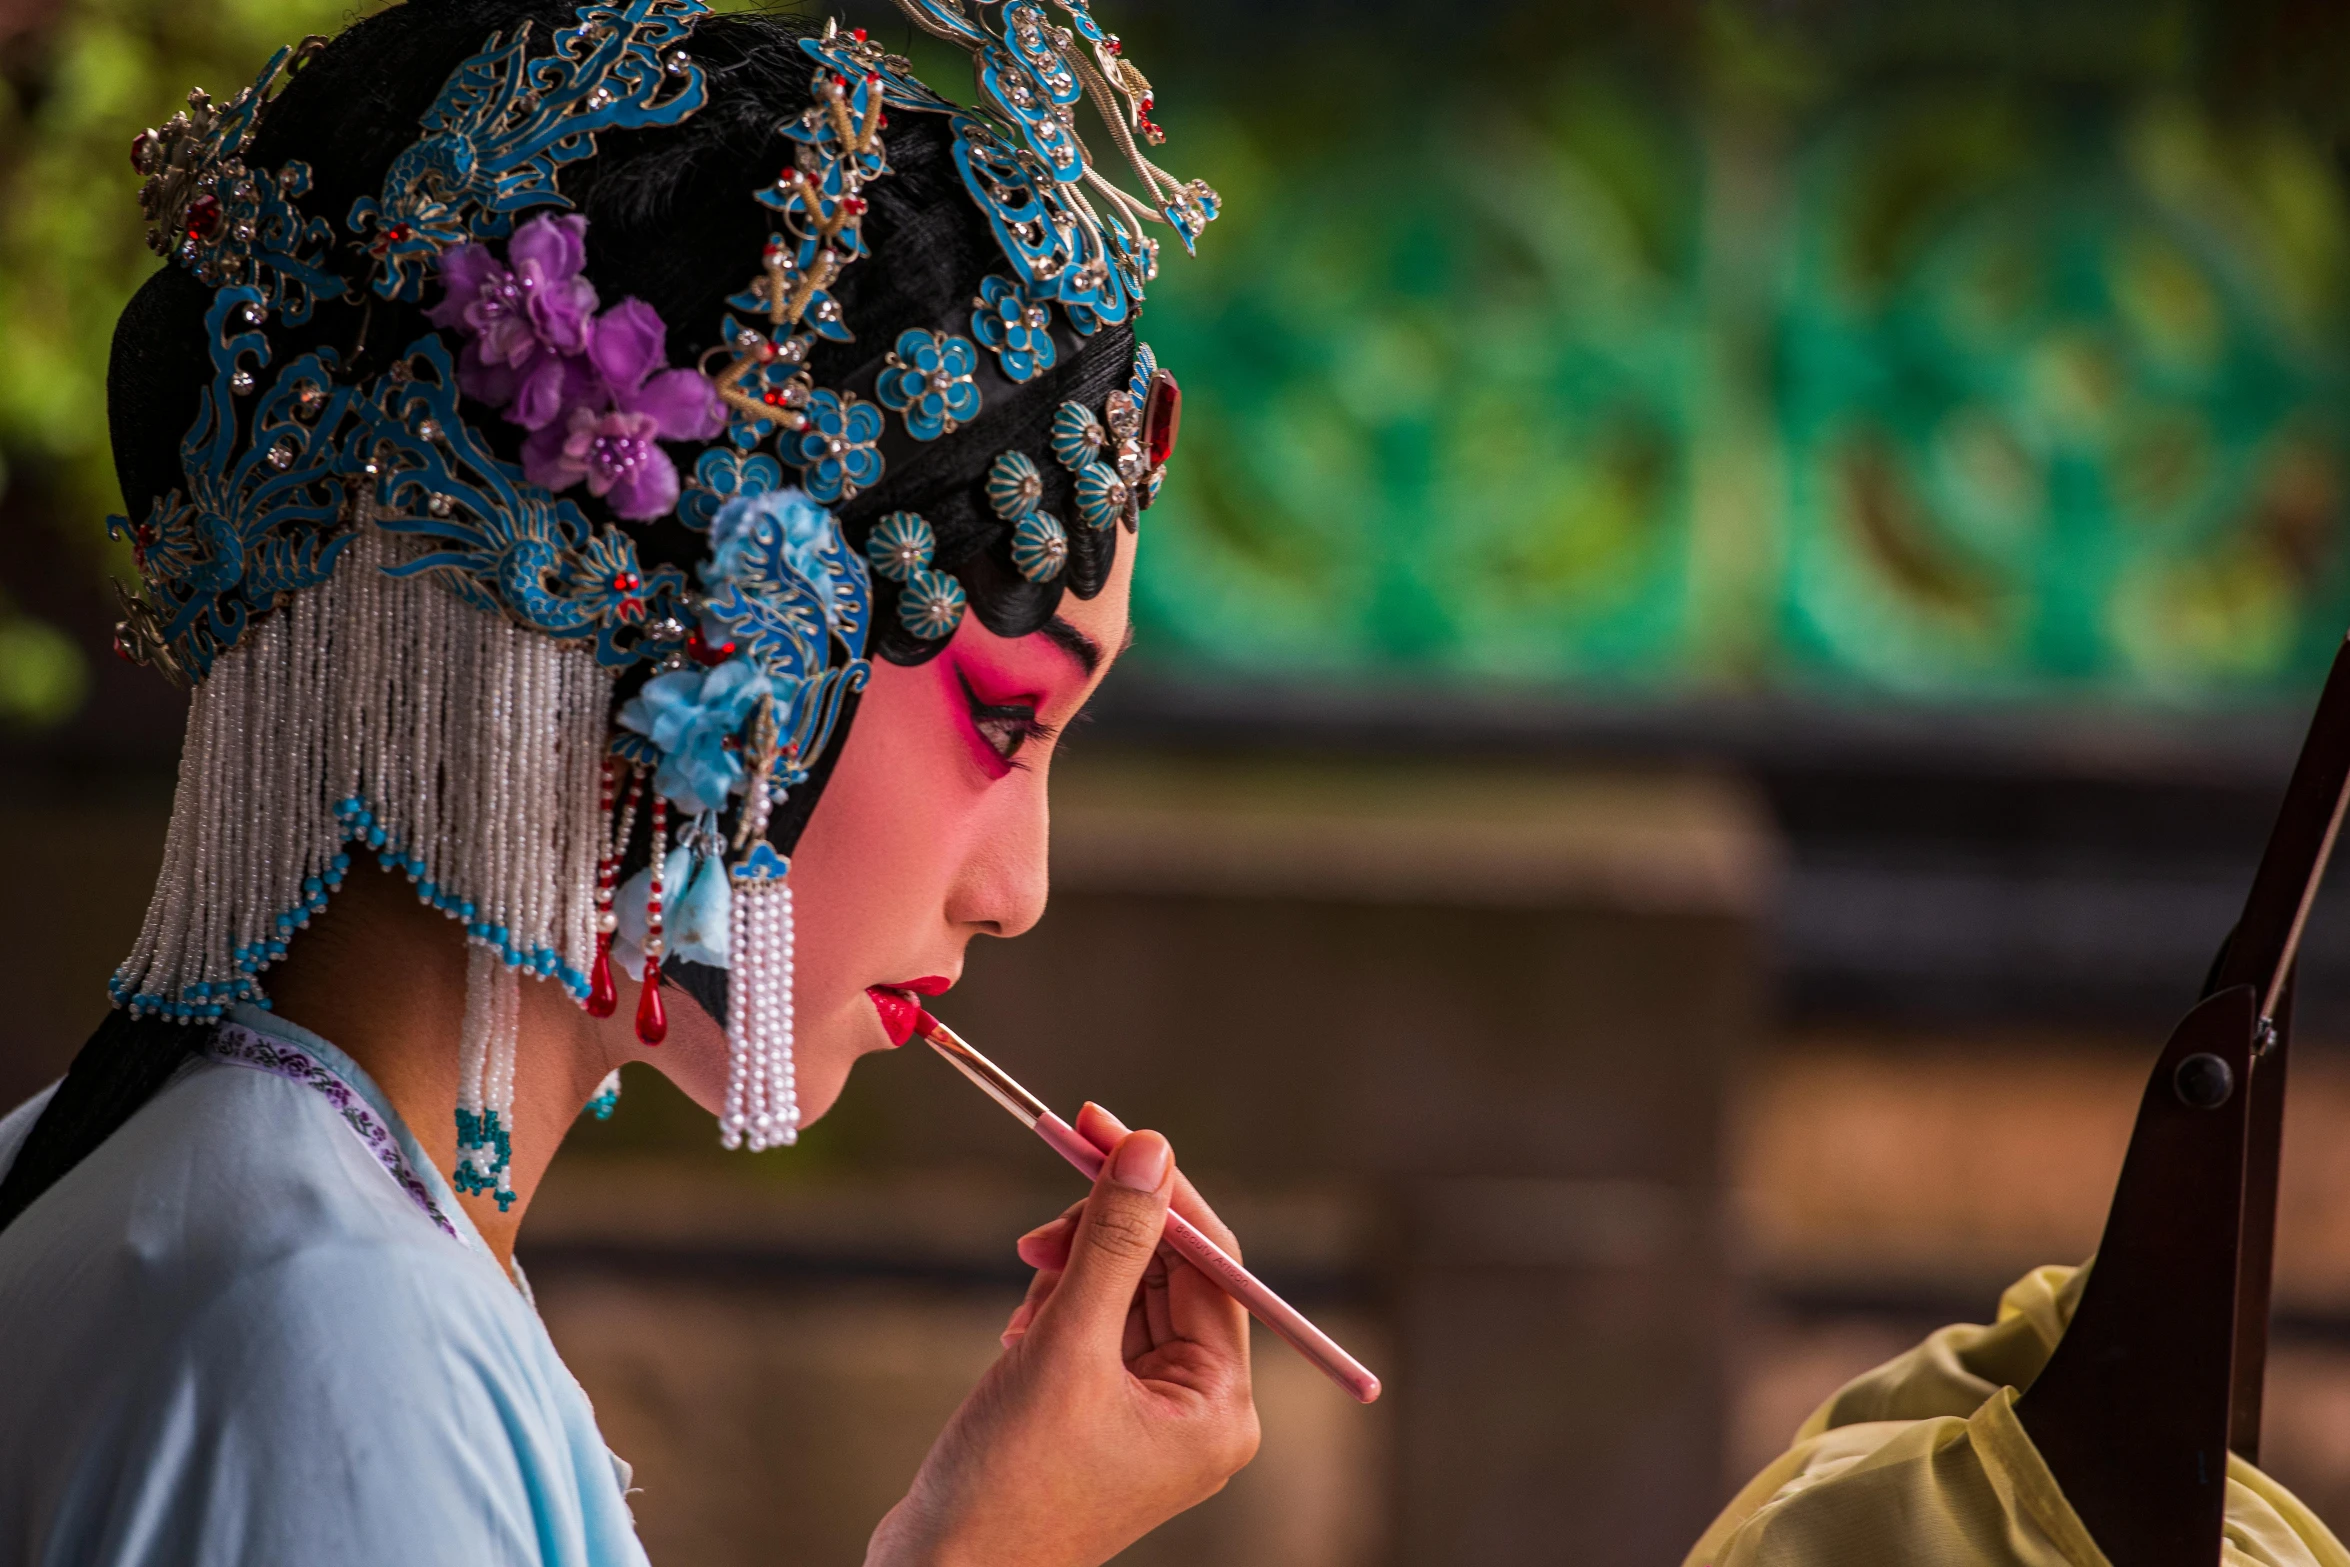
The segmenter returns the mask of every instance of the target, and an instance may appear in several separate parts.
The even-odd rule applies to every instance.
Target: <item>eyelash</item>
[[[1037,720],[1034,706],[1023,704],[991,704],[982,702],[966,677],[958,669],[957,677],[967,701],[973,726],[994,754],[1009,767],[1025,768],[1026,764],[1017,760],[1017,753],[1030,741],[1049,742],[1058,736],[1059,727]]]

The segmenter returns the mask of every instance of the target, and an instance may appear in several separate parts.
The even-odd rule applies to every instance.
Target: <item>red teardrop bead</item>
[[[207,193],[196,196],[189,204],[186,213],[188,234],[199,239],[208,239],[218,227],[221,217],[221,204],[215,195]]]
[[[599,936],[596,956],[591,973],[591,992],[584,1006],[588,1014],[599,1019],[612,1017],[617,1008],[617,992],[609,954],[610,936]]]
[[[146,166],[148,150],[153,140],[154,133],[150,131],[143,131],[133,138],[130,155],[133,171],[144,174],[148,171]]]
[[[665,1013],[660,994],[659,971],[657,965],[648,960],[644,983],[641,988],[635,1023],[637,1036],[646,1046],[657,1046],[665,1040],[667,1029]]]
[[[1169,461],[1175,448],[1179,431],[1182,395],[1171,372],[1161,369],[1155,372],[1150,384],[1144,419],[1144,433],[1148,465],[1152,468],[1162,467]]]

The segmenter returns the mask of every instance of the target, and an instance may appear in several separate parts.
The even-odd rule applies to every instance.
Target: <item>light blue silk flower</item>
[[[744,780],[746,770],[740,756],[725,743],[739,732],[758,701],[771,692],[767,676],[748,660],[736,657],[707,670],[689,669],[655,676],[617,714],[620,726],[647,737],[663,755],[653,784],[660,793],[690,813],[721,809]]]

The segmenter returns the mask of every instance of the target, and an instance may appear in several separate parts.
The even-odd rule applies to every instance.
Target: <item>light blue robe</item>
[[[259,1010],[240,1008],[219,1055],[195,1062],[0,1235],[0,1567],[449,1567],[515,1563],[608,1567],[645,1562],[624,1497],[625,1471],[602,1444],[590,1406],[522,1291],[506,1275],[373,1082],[332,1044]],[[6,1170],[47,1094],[0,1120],[0,1170]]]

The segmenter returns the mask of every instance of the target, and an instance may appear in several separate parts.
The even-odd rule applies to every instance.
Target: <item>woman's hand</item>
[[[1004,1334],[1005,1350],[936,1441],[906,1498],[883,1520],[870,1545],[867,1567],[1094,1567],[1175,1514],[1215,1494],[1255,1454],[1259,1432],[1250,1390],[1247,1319],[1241,1307],[1159,1240],[1171,1204],[1237,1258],[1235,1239],[1175,1171],[1169,1144],[1155,1132],[1130,1132],[1089,1104],[1078,1128],[1098,1140],[1120,1138],[1088,1200],[1021,1241],[1021,1256],[1039,1271]]]

